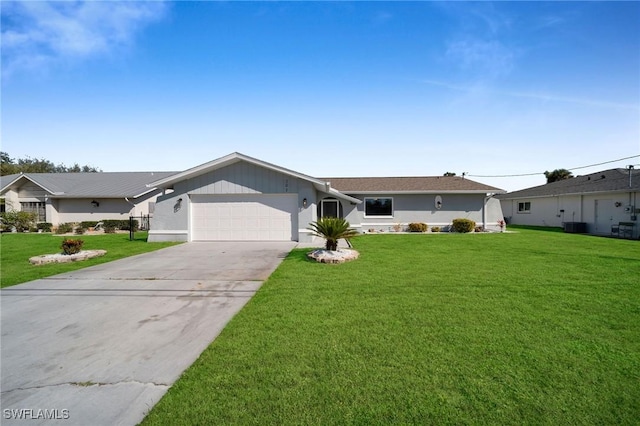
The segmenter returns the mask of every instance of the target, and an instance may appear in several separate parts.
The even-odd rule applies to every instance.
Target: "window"
[[[518,213],[530,213],[531,205],[531,203],[529,202],[519,202],[518,205]]]
[[[321,201],[321,217],[340,217],[339,210],[339,203],[337,199],[325,199]]]
[[[369,216],[388,217],[393,217],[393,198],[365,198],[365,217]]]
[[[30,213],[34,213],[36,222],[46,222],[46,217],[45,202],[21,202],[21,211]]]

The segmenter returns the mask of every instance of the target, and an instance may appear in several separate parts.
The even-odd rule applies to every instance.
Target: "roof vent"
[[[601,179],[605,179],[607,177],[604,175],[605,174],[601,175]]]

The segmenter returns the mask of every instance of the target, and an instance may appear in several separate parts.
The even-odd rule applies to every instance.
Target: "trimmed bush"
[[[117,230],[130,230],[130,224],[129,219],[119,220],[115,220],[110,219],[106,220],[102,220],[105,232],[109,233],[108,229],[112,229],[111,233]],[[138,221],[134,219],[133,224],[134,231],[138,230]]]
[[[12,210],[0,213],[0,217],[2,218],[2,231],[12,231],[14,227],[17,232],[23,232],[35,227],[36,214],[24,211],[18,211]]]
[[[80,226],[85,229],[93,228],[97,225],[98,221],[84,221],[80,223]]]
[[[410,223],[409,222],[408,227],[409,232],[425,232],[429,229],[428,228],[427,224],[423,223]]]
[[[462,233],[468,233],[473,231],[477,223],[469,219],[459,218],[453,220],[452,224],[452,228],[453,232]]]
[[[431,229],[432,232],[436,232],[436,233],[441,231],[441,228],[438,226],[433,226]]]
[[[56,234],[62,234],[71,233],[74,229],[74,224],[72,223],[60,223],[56,229]]]
[[[61,249],[63,250],[63,254],[68,255],[79,253],[85,241],[81,240],[66,239],[62,241]]]
[[[42,232],[51,232],[52,230],[52,223],[44,222],[42,222],[37,224],[37,228],[38,230],[42,230]]]
[[[87,229],[82,226],[83,225],[78,225],[75,229],[75,234],[80,235],[84,234],[85,233]]]

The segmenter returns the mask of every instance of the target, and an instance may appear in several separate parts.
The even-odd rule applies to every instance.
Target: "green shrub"
[[[42,232],[51,232],[52,230],[52,223],[44,222],[42,222],[37,224],[37,228],[38,230],[42,230]]]
[[[61,249],[63,250],[63,254],[68,255],[79,253],[85,241],[81,240],[66,239],[62,241]]]
[[[431,231],[434,232],[440,232],[441,230],[442,229],[438,226],[433,226],[432,228],[431,226]]]
[[[64,234],[72,232],[74,229],[74,224],[72,223],[60,223],[56,229],[56,234]]]
[[[459,218],[453,220],[452,224],[452,228],[453,232],[462,233],[468,233],[473,231],[477,223],[469,219]]]
[[[103,225],[106,233],[108,228],[112,228],[114,230],[130,230],[130,223],[129,219],[119,220],[109,219],[107,220],[103,220]],[[138,221],[134,219],[133,224],[134,231],[138,230]]]
[[[427,224],[423,223],[410,223],[409,222],[408,227],[409,232],[426,232],[428,228]]]
[[[74,229],[75,234],[81,235],[85,233],[87,229],[82,226],[83,225],[78,225],[77,227],[76,225],[75,231]]]
[[[97,225],[98,221],[84,221],[80,223],[80,226],[85,229],[93,228]]]
[[[11,231],[15,228],[16,232],[23,232],[35,227],[35,223],[36,215],[33,213],[22,211],[10,210],[12,211],[8,211],[0,213],[0,217],[2,218],[2,231]]]

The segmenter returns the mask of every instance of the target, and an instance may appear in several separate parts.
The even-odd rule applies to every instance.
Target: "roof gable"
[[[20,184],[20,180],[27,180],[37,185],[54,197],[63,198],[81,198],[90,197],[113,198],[137,198],[154,190],[156,188],[146,186],[151,180],[174,174],[176,172],[100,172],[96,173],[28,173],[17,175],[10,180],[3,177],[0,193],[4,193],[10,188]]]

